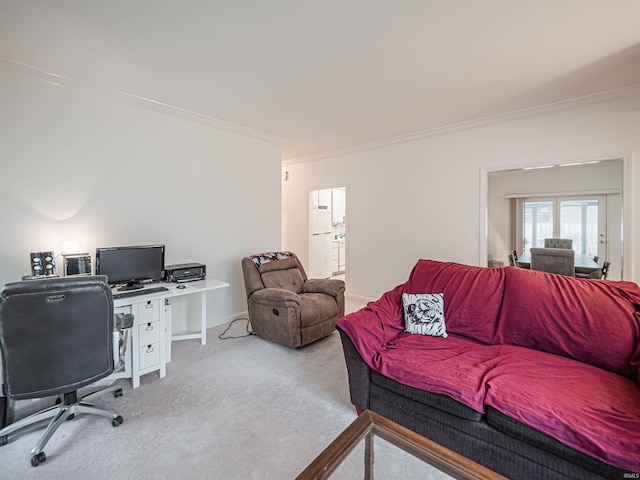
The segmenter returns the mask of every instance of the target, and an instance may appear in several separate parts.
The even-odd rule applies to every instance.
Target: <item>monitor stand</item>
[[[127,291],[143,289],[144,287],[145,286],[140,283],[130,282],[125,285],[116,289],[119,291]]]

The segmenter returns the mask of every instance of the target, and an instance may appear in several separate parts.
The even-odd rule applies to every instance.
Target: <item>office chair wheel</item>
[[[0,446],[3,446],[7,444],[8,442],[8,436],[6,435],[2,435],[4,436],[0,436]]]
[[[40,453],[31,457],[31,463],[32,467],[37,467],[40,463],[44,463],[46,460],[46,456],[44,452],[40,452]]]
[[[112,425],[114,428],[119,426],[119,425],[123,423],[123,417],[119,415],[111,421]]]
[[[117,398],[123,396],[123,390],[121,388],[114,391],[114,397]]]

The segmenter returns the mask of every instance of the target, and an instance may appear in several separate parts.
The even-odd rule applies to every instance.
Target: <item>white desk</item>
[[[206,315],[207,292],[214,290],[229,287],[228,283],[213,279],[207,279],[198,281],[183,283],[157,283],[148,285],[140,291],[140,295],[126,297],[114,298],[114,310],[116,314],[123,314],[130,313],[134,315],[134,324],[130,331],[127,342],[127,351],[124,368],[110,378],[131,378],[133,387],[138,388],[140,381],[140,376],[157,370],[162,379],[166,374],[166,364],[171,358],[171,342],[179,340],[199,339],[202,345],[206,345],[207,313]],[[169,300],[178,297],[182,297],[200,294],[201,307],[200,332],[178,335],[172,335],[172,320],[171,309]],[[144,290],[162,286],[169,290],[145,294]]]
[[[206,345],[206,325],[207,321],[206,312],[206,293],[213,290],[229,287],[228,283],[213,279],[205,279],[199,281],[180,283],[163,283],[165,282],[151,284],[145,287],[146,289],[161,286],[169,289],[166,291],[121,298],[114,298],[114,307],[117,307],[134,303],[158,299],[169,299],[182,296],[200,294],[201,298],[201,327],[200,332],[191,334],[177,335],[171,337],[171,341],[193,339],[200,339],[202,345]],[[186,288],[177,288],[182,285]]]

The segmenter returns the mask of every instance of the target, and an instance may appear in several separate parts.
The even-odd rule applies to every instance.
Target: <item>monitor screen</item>
[[[110,284],[125,284],[124,289],[142,288],[141,282],[156,281],[161,279],[164,266],[164,245],[143,245],[141,246],[108,247],[96,248],[95,271],[96,275],[106,275]]]

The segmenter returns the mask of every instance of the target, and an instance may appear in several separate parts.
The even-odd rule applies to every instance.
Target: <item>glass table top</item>
[[[367,480],[379,479],[462,480],[506,480],[506,478],[416,433],[370,411],[366,410],[350,425],[296,478],[300,480],[323,479],[340,480],[352,480],[360,478]]]

